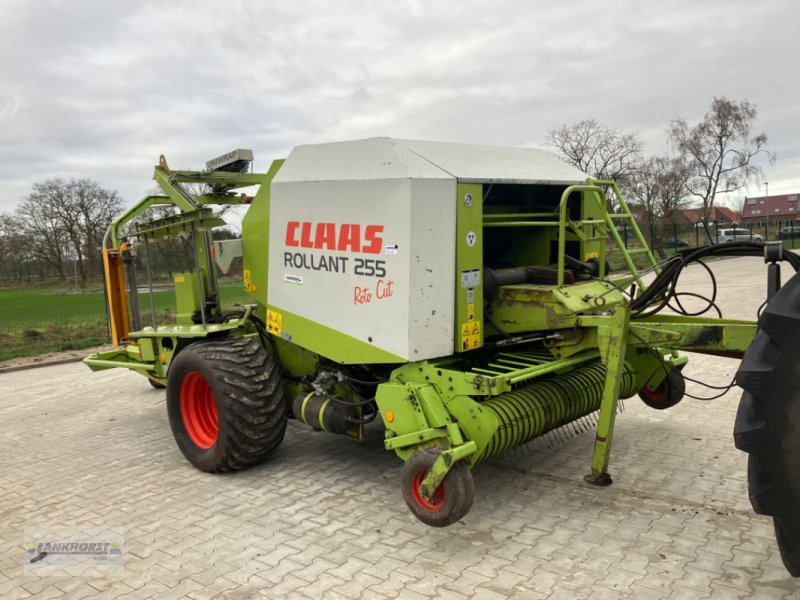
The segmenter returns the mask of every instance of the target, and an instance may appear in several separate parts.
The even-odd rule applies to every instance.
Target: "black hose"
[[[682,295],[700,297],[709,304],[700,311],[691,313],[682,306],[676,289],[679,276],[685,267],[692,262],[699,262],[704,258],[712,256],[763,256],[765,246],[752,242],[716,244],[702,247],[681,250],[665,263],[660,273],[642,295],[631,303],[632,318],[642,318],[656,314],[668,306],[673,299],[676,306],[671,306],[676,312],[689,316],[698,316],[713,308],[719,312],[715,303],[717,291],[716,279],[707,265],[701,263],[711,276],[712,284],[712,295],[711,299],[692,293],[681,293]],[[782,256],[796,271],[800,270],[800,256],[788,251]]]

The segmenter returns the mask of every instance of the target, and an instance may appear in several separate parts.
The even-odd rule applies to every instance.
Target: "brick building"
[[[745,198],[745,201],[741,218],[741,225],[751,227],[791,227],[800,228],[800,211],[798,199],[799,194],[789,194],[785,195],[779,195]]]
[[[739,224],[740,215],[736,212],[729,208],[721,206],[716,206],[711,208],[709,215],[709,224],[717,223],[717,226],[734,226]],[[704,208],[693,208],[691,209],[685,209],[676,211],[673,216],[675,222],[679,224],[689,224],[696,225],[702,222],[704,212]]]

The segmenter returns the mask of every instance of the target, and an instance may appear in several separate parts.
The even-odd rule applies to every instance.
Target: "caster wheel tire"
[[[664,410],[672,407],[678,404],[684,398],[686,385],[684,378],[679,369],[672,369],[658,387],[654,390],[649,389],[646,385],[642,387],[638,394],[641,400],[649,407],[659,410]]]
[[[450,469],[430,500],[423,497],[419,489],[427,473],[441,453],[440,449],[429,448],[416,453],[405,462],[401,473],[403,497],[413,515],[421,521],[433,527],[445,527],[459,520],[469,512],[474,498],[474,482],[471,471],[463,461],[456,462]]]
[[[280,371],[274,356],[263,346],[258,338],[234,338],[195,342],[181,351],[170,366],[167,387],[167,410],[172,431],[179,448],[190,463],[202,471],[219,472],[239,470],[260,463],[279,446],[284,436],[288,417],[288,406],[284,399]]]
[[[148,377],[148,381],[151,387],[155,389],[166,389],[167,386],[154,379]]]

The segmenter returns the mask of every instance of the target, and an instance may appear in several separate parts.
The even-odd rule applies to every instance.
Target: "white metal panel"
[[[578,169],[543,150],[528,148],[502,147],[408,140],[395,140],[400,144],[462,181],[487,182],[566,184],[583,183],[588,176]]]
[[[409,198],[411,181],[407,179],[390,181],[328,182],[305,182],[273,183],[271,195],[270,246],[268,303],[399,356],[408,357],[409,286]],[[290,221],[331,222],[336,224],[383,225],[381,250],[379,254],[368,254],[286,246],[286,227]],[[356,275],[356,263],[361,260],[381,260],[387,274],[383,277]],[[345,262],[339,273],[314,268],[324,257],[338,257]],[[393,281],[391,297],[379,298],[376,289],[381,279],[384,293],[389,281]],[[306,263],[299,266],[296,260],[287,265],[285,258],[286,251],[293,256],[302,255]],[[368,291],[371,299],[360,302],[355,299],[356,288]],[[385,254],[385,246],[397,246],[398,253]],[[312,346],[296,338],[298,343],[315,350]]]
[[[584,182],[587,174],[540,149],[504,147],[380,138],[300,146],[295,148],[275,178],[275,182],[391,179],[404,178],[456,178],[465,182],[540,183],[558,185],[565,185]]]
[[[350,181],[384,179],[430,178],[449,178],[453,177],[391,138],[371,138],[371,139],[298,146],[293,149],[273,181],[277,183],[296,181]]]
[[[455,215],[456,182],[452,179],[397,179],[371,181],[273,182],[271,193],[268,303],[409,360],[418,360],[446,355],[452,352],[453,342]],[[297,222],[359,224],[362,228],[371,224],[383,225],[380,252],[375,254],[286,246],[287,223]],[[358,260],[382,261],[385,275],[371,276],[354,272]],[[347,258],[339,272],[318,268],[323,257]],[[296,337],[294,341],[314,351],[314,340],[305,341]],[[356,291],[366,291],[359,301]]]
[[[410,361],[446,356],[452,353],[454,344],[456,213],[456,180],[445,180],[414,180],[411,185],[410,222],[411,238],[409,276],[409,319],[408,328]]]

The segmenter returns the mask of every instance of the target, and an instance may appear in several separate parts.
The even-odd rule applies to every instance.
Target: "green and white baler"
[[[781,291],[775,277],[760,333],[756,322],[663,313],[683,265],[707,256],[763,253],[757,244],[739,243],[684,250],[658,266],[614,182],[594,180],[543,151],[378,138],[298,147],[263,174],[249,172],[253,153],[240,149],[213,160],[204,171],[171,171],[163,157],[153,175],[165,194],[146,197],[111,224],[104,250],[113,349],[84,359],[93,370],[124,366],[167,388],[168,417],[178,446],[192,465],[211,473],[240,469],[262,461],[281,443],[289,417],[321,430],[360,439],[368,422],[382,420],[386,447],[403,459],[402,494],[413,515],[431,526],[446,526],[465,516],[473,502],[472,466],[553,430],[597,413],[596,442],[587,481],[600,486],[611,483],[608,467],[618,401],[637,394],[656,410],[674,406],[684,395],[684,350],[741,358],[755,338],[738,380],[746,389],[737,421],[736,444],[751,453],[751,494],[756,510],[774,516],[782,553],[790,572],[800,576],[800,476],[797,459],[800,454],[800,400],[780,402],[763,370],[786,368],[773,347],[792,343],[781,333],[794,316],[795,277]],[[192,266],[174,276],[178,318],[173,323],[141,322],[130,248],[126,235],[145,249],[162,238],[178,236],[191,241]],[[214,259],[226,263],[240,254],[244,263],[242,284],[252,303],[232,313],[221,307]],[[242,222],[242,242],[214,243],[213,228],[222,223],[210,205],[250,203]],[[149,207],[176,206],[176,214],[145,223],[140,220]],[[613,248],[627,268],[610,277],[605,253]],[[635,249],[626,249],[615,228],[624,222],[635,234]],[[767,245],[771,274],[776,271],[781,249]],[[635,265],[643,264],[657,275],[648,285]],[[207,193],[192,195],[187,184],[205,184]],[[620,207],[616,214],[607,211],[609,193]],[[257,185],[254,198],[239,192]],[[800,262],[793,254],[786,257],[796,270]]]

